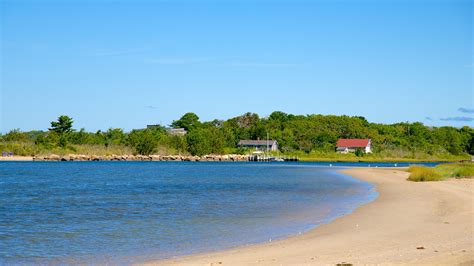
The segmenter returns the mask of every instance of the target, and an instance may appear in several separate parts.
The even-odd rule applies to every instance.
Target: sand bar
[[[361,180],[375,184],[380,195],[376,200],[359,208],[353,213],[321,226],[304,234],[277,241],[236,248],[220,252],[191,255],[167,260],[148,262],[149,265],[292,265],[332,265],[343,262],[358,265],[365,264],[460,265],[474,265],[473,245],[474,215],[474,179],[455,179],[439,182],[414,183],[405,180],[408,174],[402,170],[373,168],[359,168],[343,171]]]

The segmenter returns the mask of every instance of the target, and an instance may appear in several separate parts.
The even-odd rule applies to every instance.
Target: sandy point
[[[352,213],[301,235],[282,240],[231,249],[219,252],[199,254],[144,263],[150,265],[322,265],[350,264],[357,265],[373,264],[450,265],[474,265],[474,222],[474,179],[454,179],[438,182],[422,182],[418,183],[406,181],[408,173],[400,169],[358,168],[342,171],[354,177],[375,184],[380,195],[376,200],[359,208]]]

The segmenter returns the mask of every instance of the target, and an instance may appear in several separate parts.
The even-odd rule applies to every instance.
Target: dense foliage
[[[131,152],[142,154],[184,154],[201,155],[215,153],[241,153],[247,151],[236,148],[240,139],[266,139],[268,134],[269,138],[278,140],[281,154],[315,158],[337,158],[337,156],[355,156],[355,154],[347,155],[336,155],[335,144],[338,138],[372,138],[374,154],[364,157],[429,159],[444,158],[467,158],[469,154],[474,154],[474,129],[467,126],[461,128],[449,127],[429,127],[418,122],[412,123],[380,124],[368,122],[364,117],[355,116],[315,115],[294,115],[281,112],[274,112],[266,118],[260,118],[256,113],[248,113],[226,120],[217,120],[201,122],[195,113],[187,113],[170,125],[176,128],[182,127],[188,131],[185,136],[171,136],[164,127],[159,126],[149,129],[137,129],[127,133],[120,129],[108,129],[107,131],[87,132],[83,129],[76,131],[72,129],[72,119],[66,116],[59,117],[57,122],[52,122],[50,131],[38,131],[22,132],[16,129],[0,136],[0,151],[12,151],[20,155],[29,155],[45,153],[71,153],[122,154]],[[357,156],[364,156],[359,151]]]

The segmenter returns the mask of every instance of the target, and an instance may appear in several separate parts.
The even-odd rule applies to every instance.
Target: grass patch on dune
[[[434,170],[434,168],[427,167],[423,166],[410,166],[408,170],[410,173],[410,175],[407,180],[412,181],[418,182],[427,181],[438,181],[443,179],[443,177]]]
[[[454,174],[454,176],[459,178],[466,177],[470,177],[470,178],[474,177],[474,167],[469,167],[471,168],[462,168],[457,170]],[[471,166],[473,166],[472,164]]]
[[[441,164],[434,167],[417,166],[417,165],[409,167],[407,171],[411,173],[407,180],[412,181],[418,182],[427,181],[439,181],[448,178],[452,177],[459,178],[470,178],[474,177],[474,163],[457,163],[455,164]]]
[[[470,177],[470,178],[474,177],[474,163],[459,163],[455,164],[442,164],[435,167],[440,174],[446,177],[466,178]]]

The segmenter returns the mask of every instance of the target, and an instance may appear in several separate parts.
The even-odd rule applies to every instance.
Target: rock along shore
[[[33,161],[226,161],[230,162],[235,161],[249,161],[250,157],[247,155],[230,154],[228,155],[212,155],[196,156],[174,155],[107,155],[103,156],[93,155],[89,155],[71,154],[63,156],[52,154],[51,155],[41,156],[37,156],[33,157]]]

